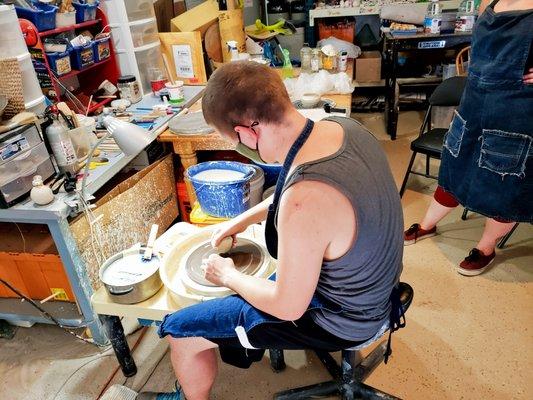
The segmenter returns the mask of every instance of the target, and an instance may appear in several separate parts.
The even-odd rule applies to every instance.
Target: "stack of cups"
[[[45,98],[43,94],[33,66],[32,59],[25,42],[14,6],[10,5],[0,5],[0,32],[2,32],[2,40],[0,40],[0,59],[4,59],[17,58],[22,75],[23,87],[23,93],[26,110],[39,114],[43,113],[45,109]]]

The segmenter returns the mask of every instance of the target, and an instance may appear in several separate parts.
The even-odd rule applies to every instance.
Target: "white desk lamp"
[[[147,131],[137,125],[127,122],[118,119],[107,115],[103,120],[103,123],[107,130],[107,133],[101,138],[92,147],[86,161],[80,192],[81,199],[85,201],[85,193],[90,164],[96,149],[103,141],[110,137],[113,137],[116,143],[126,156],[135,155],[141,152],[144,148],[150,144],[150,139]]]

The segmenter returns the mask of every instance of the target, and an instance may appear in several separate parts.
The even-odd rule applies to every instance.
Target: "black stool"
[[[341,400],[368,399],[398,399],[393,396],[366,385],[363,382],[384,358],[387,346],[386,340],[377,346],[366,358],[362,359],[359,351],[377,340],[385,334],[386,330],[358,347],[342,350],[342,362],[340,367],[329,353],[322,351],[315,351],[321,361],[332,376],[334,380],[299,388],[291,389],[278,393],[274,396],[274,400],[294,400],[313,399],[340,394]],[[400,299],[404,313],[408,309],[412,301],[414,293],[412,288],[408,283],[399,282]]]

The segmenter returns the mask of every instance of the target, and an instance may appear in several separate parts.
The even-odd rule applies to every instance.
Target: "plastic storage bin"
[[[191,223],[200,227],[203,227],[221,223],[230,219],[228,218],[220,218],[211,216],[205,213],[200,206],[198,202],[195,202],[189,216],[190,222]]]
[[[135,55],[140,76],[140,80],[142,87],[143,93],[147,93],[151,92],[151,88],[149,72],[151,67],[160,68],[158,69],[164,70],[164,65],[162,59],[161,47],[159,41],[136,49],[135,50]]]
[[[130,28],[133,45],[135,47],[143,47],[141,46],[152,44],[159,41],[158,30],[156,20],[154,17],[149,19],[141,20],[131,23]]]
[[[45,179],[53,175],[55,171],[44,143],[43,142],[31,149],[21,153],[9,161],[0,164],[0,190],[2,193],[3,199],[9,206],[14,201],[29,193],[32,187],[32,180],[34,175],[40,175]]]
[[[99,62],[106,59],[110,57],[110,37],[107,38],[99,39],[94,40],[93,45],[94,60],[95,62]]]
[[[32,22],[36,27],[39,32],[49,30],[56,29],[56,13],[58,8],[56,6],[52,6],[37,2],[33,2],[37,9],[33,10],[19,7],[15,7],[17,14],[20,18],[26,19]]]
[[[71,47],[70,52],[71,64],[74,69],[81,70],[95,63],[93,43],[92,41],[84,46],[75,46]]]
[[[32,148],[42,142],[42,140],[39,132],[35,125],[27,125],[12,130],[7,133],[2,135],[3,136],[0,143],[0,163],[2,164],[11,161],[26,151]]]
[[[96,19],[96,10],[100,2],[96,0],[94,4],[83,4],[75,2],[72,3],[76,11],[76,23],[78,24],[87,21]]]
[[[13,6],[0,5],[0,32],[2,32],[2,37],[0,41],[0,58],[9,58],[18,56],[27,53],[28,50],[22,34],[17,14]]]
[[[155,14],[152,0],[126,0],[125,3],[127,16],[129,21],[136,21],[155,17]]]
[[[56,17],[56,28],[64,27],[69,26],[76,24],[76,11],[71,11],[73,12],[67,12],[63,13],[57,12]]]
[[[42,96],[43,94],[34,69],[30,54],[26,53],[21,56],[17,57],[22,76],[23,86],[23,94],[25,103],[28,103],[34,101]]]
[[[56,75],[61,76],[71,72],[70,54],[68,50],[64,52],[58,52],[46,53],[50,66],[50,68],[54,71]]]

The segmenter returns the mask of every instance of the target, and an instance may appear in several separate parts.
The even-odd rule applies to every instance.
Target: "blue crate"
[[[110,57],[110,37],[106,37],[108,38],[99,39],[95,39],[93,43],[94,58],[95,62],[99,62]]]
[[[83,22],[92,20],[96,19],[96,10],[99,5],[99,1],[95,1],[94,4],[86,4],[75,2],[72,3],[76,11],[76,23],[78,24]]]
[[[47,52],[46,54],[50,67],[55,73],[58,77],[69,73],[71,70],[70,52],[68,50],[64,52]]]
[[[92,41],[87,44],[83,46],[72,46],[70,49],[70,58],[72,67],[77,70],[81,70],[95,63],[93,43]]]
[[[44,4],[42,3],[37,3],[33,2],[33,5],[38,9],[34,10],[15,6],[16,11],[18,18],[30,20],[36,27],[39,32],[48,30],[52,30],[56,28],[56,13],[59,7]]]

